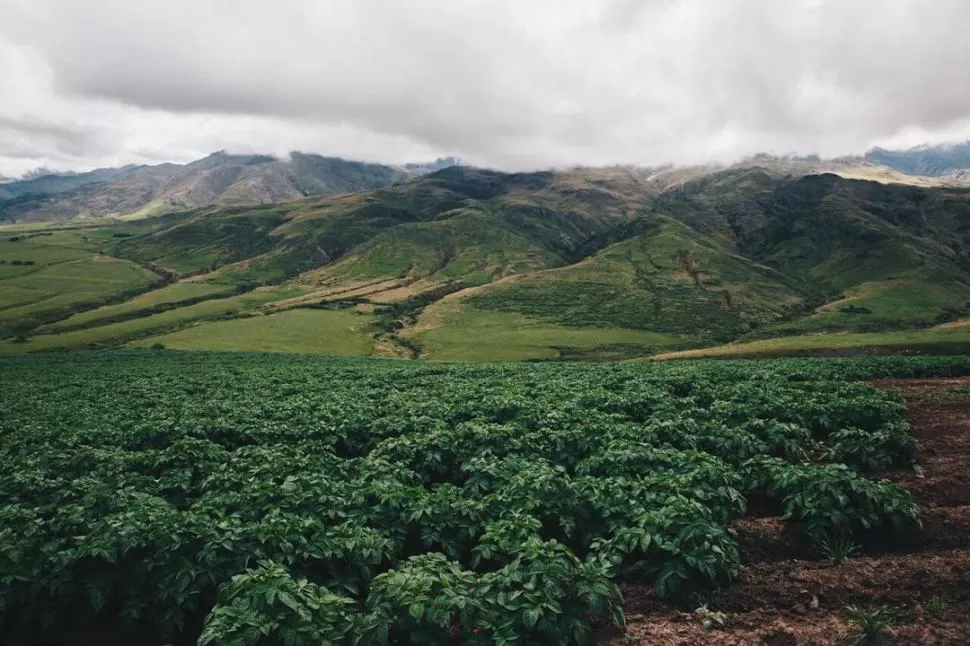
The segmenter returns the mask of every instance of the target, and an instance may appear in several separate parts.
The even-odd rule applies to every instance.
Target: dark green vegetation
[[[6,644],[201,643],[226,644],[414,643],[459,644],[588,642],[596,626],[623,621],[617,579],[652,581],[659,595],[674,601],[728,582],[739,573],[739,549],[727,523],[749,511],[782,514],[812,551],[838,540],[890,539],[919,525],[919,513],[903,489],[868,477],[873,470],[912,465],[915,451],[899,402],[851,378],[969,374],[968,358],[586,365],[548,364],[440,365],[398,362],[324,360],[276,355],[215,355],[143,351],[9,358],[0,365],[0,629]]]
[[[382,190],[253,206],[212,206],[107,228],[77,229],[70,247],[100,252],[157,273],[162,289],[138,296],[139,306],[123,304],[131,294],[122,290],[107,297],[112,306],[69,317],[98,303],[92,298],[23,312],[23,321],[0,331],[9,340],[20,334],[24,343],[0,343],[0,353],[118,345],[225,317],[259,316],[295,307],[351,308],[375,319],[369,329],[354,327],[378,353],[427,358],[479,358],[502,346],[502,358],[623,358],[732,342],[822,336],[822,343],[800,344],[812,352],[836,348],[838,333],[881,334],[920,331],[920,351],[959,352],[970,351],[970,337],[962,323],[970,318],[970,189],[915,187],[846,179],[829,174],[792,177],[762,168],[735,168],[682,180],[622,168],[510,174],[453,166]],[[0,237],[0,257],[29,262],[42,230]],[[260,289],[260,297],[213,312],[198,300],[221,299]],[[507,343],[508,324],[530,336],[527,344]],[[163,319],[119,326],[120,321],[157,315],[160,307],[168,313]],[[0,308],[6,307],[3,272],[0,266]],[[187,282],[206,286],[198,290],[182,290]],[[312,351],[328,351],[319,342]]]

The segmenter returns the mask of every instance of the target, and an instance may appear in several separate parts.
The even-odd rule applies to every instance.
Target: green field
[[[897,329],[901,326],[912,327],[924,327],[970,314],[967,306],[970,302],[970,287],[962,284],[935,283],[927,281],[891,280],[863,284],[846,291],[845,297],[822,307],[813,315],[794,321],[772,326],[757,334],[783,335],[837,331],[877,332]]]
[[[183,350],[248,351],[301,353],[337,356],[367,356],[372,353],[374,342],[365,329],[373,317],[350,310],[295,309],[275,314],[261,315],[238,319],[197,324],[176,332],[138,341],[133,345],[140,346],[163,345],[167,348]]]
[[[569,327],[535,320],[513,313],[481,311],[463,307],[459,311],[451,310],[435,321],[436,327],[416,333],[413,338],[421,345],[421,357],[439,360],[460,361],[502,361],[536,359],[617,359],[649,355],[661,348],[682,345],[685,341],[677,335],[630,329],[594,327]]]
[[[54,334],[37,334],[22,342],[12,341],[0,342],[0,355],[18,354],[55,349],[69,349],[102,347],[122,344],[128,341],[184,326],[200,320],[234,316],[240,312],[258,307],[279,298],[280,292],[274,289],[263,289],[228,298],[213,299],[148,316],[87,328]]]
[[[225,285],[199,281],[192,282],[182,281],[140,294],[122,303],[105,306],[73,315],[63,320],[38,328],[38,333],[53,333],[79,327],[87,327],[106,319],[114,319],[143,312],[148,313],[154,308],[181,303],[187,301],[226,296],[232,293],[233,289]]]
[[[18,236],[0,237],[0,330],[30,329],[48,320],[60,318],[79,308],[92,305],[147,289],[159,281],[159,277],[149,270],[132,262],[100,254],[96,250],[97,242],[84,242],[76,232],[57,232],[50,235],[22,234]]]
[[[625,622],[620,581],[653,585],[652,607],[707,608],[707,595],[730,592],[752,547],[732,528],[747,516],[775,515],[801,560],[826,558],[817,568],[849,567],[857,542],[878,555],[919,533],[920,512],[906,489],[874,476],[914,467],[917,448],[897,397],[857,380],[881,377],[970,375],[970,357],[583,364],[465,364],[316,358],[296,355],[117,350],[0,359],[0,633],[8,646],[132,644],[528,644],[591,644],[602,629]],[[235,320],[222,334],[247,334]],[[805,595],[796,579],[791,595]]]
[[[810,334],[748,342],[741,342],[712,347],[660,354],[656,358],[754,357],[767,356],[885,353],[948,354],[970,354],[970,324],[960,326],[873,333],[844,333]]]

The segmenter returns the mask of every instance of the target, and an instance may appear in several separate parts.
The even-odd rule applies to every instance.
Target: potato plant
[[[970,359],[916,358],[677,363],[476,365],[334,360],[282,356],[119,352],[4,359],[0,374],[0,634],[10,644],[190,643],[243,645],[345,643],[519,644],[588,643],[599,626],[623,623],[619,579],[651,581],[664,599],[684,599],[736,577],[741,556],[728,524],[757,507],[774,510],[815,541],[851,541],[867,530],[904,531],[919,524],[918,511],[903,490],[867,476],[882,469],[911,467],[919,456],[896,397],[856,381],[869,376],[969,374]]]

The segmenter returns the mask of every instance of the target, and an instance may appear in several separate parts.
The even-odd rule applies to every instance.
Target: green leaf
[[[408,610],[411,617],[416,621],[420,621],[424,614],[424,608],[423,604],[419,603],[415,603],[410,605]]]
[[[541,615],[538,608],[531,608],[526,610],[523,616],[524,622],[527,628],[531,629],[535,627],[539,620]]]
[[[97,585],[88,586],[89,599],[92,607],[96,612],[100,612],[105,607],[107,600],[103,590]]]
[[[303,609],[296,599],[294,599],[292,595],[287,592],[283,591],[279,591],[278,596],[280,602],[287,607],[296,612],[298,612]]]

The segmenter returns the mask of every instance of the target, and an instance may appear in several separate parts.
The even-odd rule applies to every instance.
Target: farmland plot
[[[650,583],[658,597],[676,604],[724,587],[738,576],[742,555],[731,523],[748,515],[780,515],[798,541],[809,547],[910,537],[922,522],[908,491],[876,474],[915,466],[918,453],[898,397],[852,378],[970,374],[970,360],[902,358],[819,361],[484,365],[326,360],[268,355],[192,354],[149,351],[14,358],[0,365],[0,630],[11,644],[105,643],[302,644],[339,643],[587,643],[605,626],[624,624],[620,580]]]

